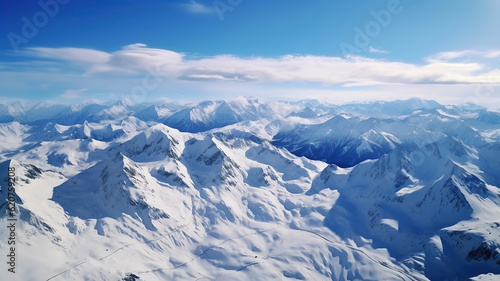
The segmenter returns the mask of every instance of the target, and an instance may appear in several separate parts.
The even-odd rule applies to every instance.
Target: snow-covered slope
[[[183,131],[192,132],[201,132],[216,128],[218,128],[244,121],[256,120],[260,118],[271,118],[291,113],[291,110],[298,108],[292,105],[280,102],[267,102],[254,98],[240,98],[235,100],[225,101],[204,101],[192,107],[184,108],[165,119],[164,123],[169,126]]]
[[[401,141],[395,136],[389,133],[382,131],[378,125],[378,121],[373,119],[347,118],[339,115],[332,118],[324,123],[311,125],[301,124],[288,128],[283,129],[275,135],[273,143],[278,146],[284,147],[295,154],[336,164],[345,167],[352,166],[366,159],[375,159],[395,148]]]
[[[92,102],[71,106],[17,103],[0,106],[0,176],[0,224],[8,225],[6,181],[8,168],[16,170],[16,238],[18,258],[16,274],[6,275],[10,280],[360,280],[492,280],[500,275],[500,139],[495,134],[500,131],[497,114],[473,107],[443,106],[431,101],[412,100],[336,106],[312,100],[292,103],[240,98],[226,101],[209,101],[194,105],[164,104],[134,104],[127,100],[106,104]],[[7,253],[7,234],[5,226],[0,233],[0,252]]]

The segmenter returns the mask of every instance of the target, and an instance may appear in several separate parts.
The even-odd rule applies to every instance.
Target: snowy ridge
[[[72,178],[69,182],[54,188],[53,200],[61,205],[70,215],[83,219],[108,217],[116,218],[124,214],[135,216],[149,229],[154,228],[151,222],[152,219],[163,218],[168,218],[168,214],[165,213],[166,207],[162,205],[162,209],[155,207],[156,195],[150,183],[152,181],[150,175],[134,162],[119,152],[112,160],[97,165]],[[90,178],[95,181],[86,183]]]

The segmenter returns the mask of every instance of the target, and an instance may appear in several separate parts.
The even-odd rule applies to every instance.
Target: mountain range
[[[0,172],[4,180],[10,167],[16,170],[18,268],[13,280],[465,280],[499,280],[500,270],[500,113],[469,105],[442,105],[434,101],[416,99],[335,105],[316,100],[292,102],[243,98],[186,104],[176,102],[156,103],[135,103],[128,100],[109,102],[91,101],[76,105],[18,102],[0,105]],[[7,225],[7,183],[2,180],[0,188],[1,223]],[[0,252],[7,252],[5,226],[0,233]]]

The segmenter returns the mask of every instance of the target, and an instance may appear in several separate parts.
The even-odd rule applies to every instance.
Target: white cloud
[[[368,51],[371,53],[375,53],[384,54],[390,53],[388,51],[377,49],[371,46],[370,46]]]
[[[223,55],[194,59],[189,59],[183,54],[167,50],[150,48],[143,44],[132,44],[112,53],[107,53],[89,49],[63,48],[32,48],[28,49],[30,56],[55,59],[66,62],[70,67],[76,64],[85,66],[82,74],[89,76],[94,76],[104,73],[112,73],[120,75],[133,75],[158,77],[181,81],[227,81],[274,83],[291,82],[309,82],[327,85],[342,85],[346,87],[388,84],[459,84],[482,83],[500,83],[500,76],[496,75],[499,70],[477,62],[448,62],[450,60],[468,55],[471,51],[439,53],[422,65],[352,56],[346,58],[308,55],[288,55],[278,58],[253,57],[245,58],[229,55]],[[493,56],[498,54],[492,52],[482,54]]]
[[[500,56],[500,50],[496,50],[492,51],[489,51],[484,53],[484,57],[487,58],[499,58]]]
[[[35,47],[29,48],[21,52],[22,55],[35,57],[48,59],[52,59],[77,63],[91,64],[104,63],[110,59],[111,55],[105,52],[90,49],[78,48],[50,48]]]
[[[193,0],[189,0],[188,3],[184,3],[180,4],[181,7],[187,11],[194,14],[209,14],[214,13],[214,9],[212,7],[208,7],[204,5]]]
[[[192,79],[193,80],[215,80],[234,81],[241,81],[237,76],[231,77],[226,77],[222,75],[212,74],[190,74],[185,76],[185,78],[188,80]]]
[[[438,53],[426,58],[427,62],[445,62],[450,61],[461,58],[461,59],[468,58],[496,58],[500,57],[500,50],[479,51],[473,50],[464,50],[460,51],[456,51],[442,52]]]
[[[85,88],[83,89],[76,89],[78,90],[69,89],[63,92],[64,93],[60,95],[61,98],[68,99],[74,99],[81,98],[84,93],[88,91],[89,90]]]

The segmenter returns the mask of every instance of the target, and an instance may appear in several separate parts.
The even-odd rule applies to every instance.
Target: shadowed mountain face
[[[21,279],[82,280],[465,280],[471,278],[499,277],[500,272],[500,130],[497,113],[478,108],[447,106],[417,99],[337,106],[311,100],[293,103],[241,98],[227,101],[208,101],[197,104],[135,104],[125,101],[103,104],[89,103],[70,107],[52,104],[7,104],[1,106],[0,141],[0,207],[6,208],[5,170],[15,167],[17,178],[17,242],[21,250],[34,254],[22,256],[27,260],[19,265]],[[0,243],[0,251],[6,250],[4,243]]]

